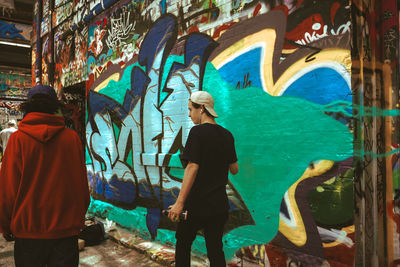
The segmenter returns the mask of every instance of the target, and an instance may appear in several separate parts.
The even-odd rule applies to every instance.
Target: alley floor
[[[108,239],[96,246],[86,247],[80,253],[80,267],[87,267],[91,266],[100,267],[113,267],[117,266],[121,267],[126,266],[145,267],[151,267],[164,266],[153,261],[146,255],[140,253],[133,249],[127,248]],[[13,252],[14,242],[8,242],[3,239],[5,238],[0,237],[0,267],[14,267]]]

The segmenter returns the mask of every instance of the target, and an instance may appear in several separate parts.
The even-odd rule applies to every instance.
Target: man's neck
[[[217,124],[214,119],[207,117],[207,118],[201,121],[201,124],[209,123],[210,124]]]

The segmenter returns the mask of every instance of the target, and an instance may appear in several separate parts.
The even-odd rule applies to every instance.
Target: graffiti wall
[[[55,12],[52,18],[53,27],[55,31],[54,36],[54,58],[55,63],[54,78],[54,86],[58,91],[65,87],[79,83],[83,81],[87,80],[87,61],[86,56],[88,48],[88,31],[87,26],[77,31],[70,31],[71,27],[78,21],[82,20],[83,15],[87,14],[87,8],[84,6],[85,0],[79,1],[56,1],[56,5]]]
[[[76,131],[80,137],[83,145],[86,141],[85,127],[85,83],[81,83],[74,86],[68,87],[63,89],[62,100],[64,104],[63,115],[64,113],[65,122],[67,127]]]
[[[386,140],[387,138],[386,151],[392,152],[386,156],[385,161],[387,168],[387,178],[390,182],[386,185],[387,197],[386,204],[388,234],[387,232],[388,254],[388,259],[387,263],[393,265],[400,264],[400,167],[400,116],[399,115],[386,118]],[[383,48],[382,59],[385,64],[385,74],[384,79],[389,86],[385,86],[388,104],[386,108],[400,110],[400,89],[396,88],[399,82],[399,63],[398,52],[399,46],[398,42],[399,38],[399,7],[397,1],[387,1],[382,5],[383,21],[382,27],[383,43]]]
[[[234,134],[240,169],[239,174],[230,178],[227,190],[230,202],[230,215],[224,238],[226,256],[246,257],[265,266],[354,266],[353,143],[350,36],[350,8],[347,1],[208,1],[157,1],[120,1],[97,16],[88,27],[87,62],[87,119],[86,130],[88,174],[93,198],[91,211],[112,220],[146,237],[163,242],[173,242],[175,225],[161,215],[161,211],[175,202],[182,182],[183,170],[179,157],[193,124],[188,117],[187,105],[190,93],[200,90],[209,91],[214,97],[219,118],[217,122],[230,130]],[[205,252],[204,239],[200,234],[193,245],[196,251]]]
[[[385,1],[381,3],[370,1],[353,1],[353,8],[354,28],[353,41],[354,45],[352,51],[353,61],[352,78],[354,95],[354,107],[358,110],[355,114],[356,137],[355,148],[356,163],[355,178],[355,199],[357,204],[355,208],[355,222],[360,228],[356,237],[357,249],[355,256],[356,262],[360,265],[369,266],[377,264],[381,266],[396,266],[400,265],[399,232],[399,204],[398,200],[399,174],[398,170],[399,140],[399,115],[398,64],[398,34],[399,28],[398,5],[397,1]]]
[[[3,98],[14,98],[23,99],[27,97],[27,95],[28,91],[31,86],[31,77],[30,75],[14,73],[15,74],[9,73],[1,73],[0,71],[0,99]]]
[[[15,120],[18,125],[19,121],[23,118],[23,114],[19,109],[19,105],[23,102],[19,101],[6,101],[0,100],[0,127],[3,129],[7,128],[7,123],[11,120]]]
[[[36,0],[34,4],[34,8],[33,12],[34,14],[32,30],[33,34],[32,35],[32,53],[31,58],[32,62],[31,66],[32,66],[31,70],[32,76],[32,85],[35,85],[39,83],[41,78],[41,63],[40,56],[42,52],[40,46],[41,42],[40,37],[40,31],[41,33],[40,26],[40,15],[39,0]]]
[[[24,24],[1,20],[0,23],[0,38],[13,39],[21,41],[30,41],[31,39],[31,35],[32,27],[33,26]]]

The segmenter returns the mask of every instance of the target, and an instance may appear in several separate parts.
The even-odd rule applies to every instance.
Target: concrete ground
[[[80,253],[80,267],[88,267],[92,266],[99,267],[113,267],[117,266],[121,267],[126,266],[151,267],[164,266],[151,260],[149,256],[132,249],[123,246],[108,239],[96,246],[86,247]],[[0,267],[14,267],[13,250],[14,242],[7,242],[0,236]]]
[[[80,267],[114,267],[116,266],[121,267],[126,266],[143,267],[174,266],[175,249],[174,248],[146,240],[144,240],[130,232],[115,226],[114,229],[108,232],[108,238],[100,244],[95,246],[87,246],[80,253]],[[14,242],[7,242],[0,233],[0,267],[15,267],[13,255]],[[227,266],[232,267],[259,267],[259,265],[248,261],[244,259],[235,258],[228,262]],[[205,267],[209,266],[208,260],[206,259],[206,255],[198,256],[192,254],[191,267]]]
[[[86,247],[80,254],[80,266],[82,267],[97,266],[95,267],[130,266],[147,266],[151,267],[164,266],[151,260],[149,256],[138,252],[137,251],[123,246],[108,239],[101,244],[96,246]]]
[[[98,245],[85,247],[80,253],[80,267],[121,267],[126,266],[145,267],[174,266],[174,249],[163,245],[143,240],[124,230],[118,228],[110,233],[109,238]],[[14,242],[8,242],[0,235],[0,267],[15,267],[13,255]],[[230,267],[258,267],[260,265],[236,258],[226,265]],[[207,267],[209,265],[205,257],[200,257],[192,255],[191,267]]]

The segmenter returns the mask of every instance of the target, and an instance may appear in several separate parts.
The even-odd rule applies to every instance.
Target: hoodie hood
[[[28,113],[20,123],[18,130],[30,136],[40,142],[45,143],[49,141],[61,131],[65,128],[65,119],[61,116],[53,115],[44,113],[32,112],[33,113]]]

